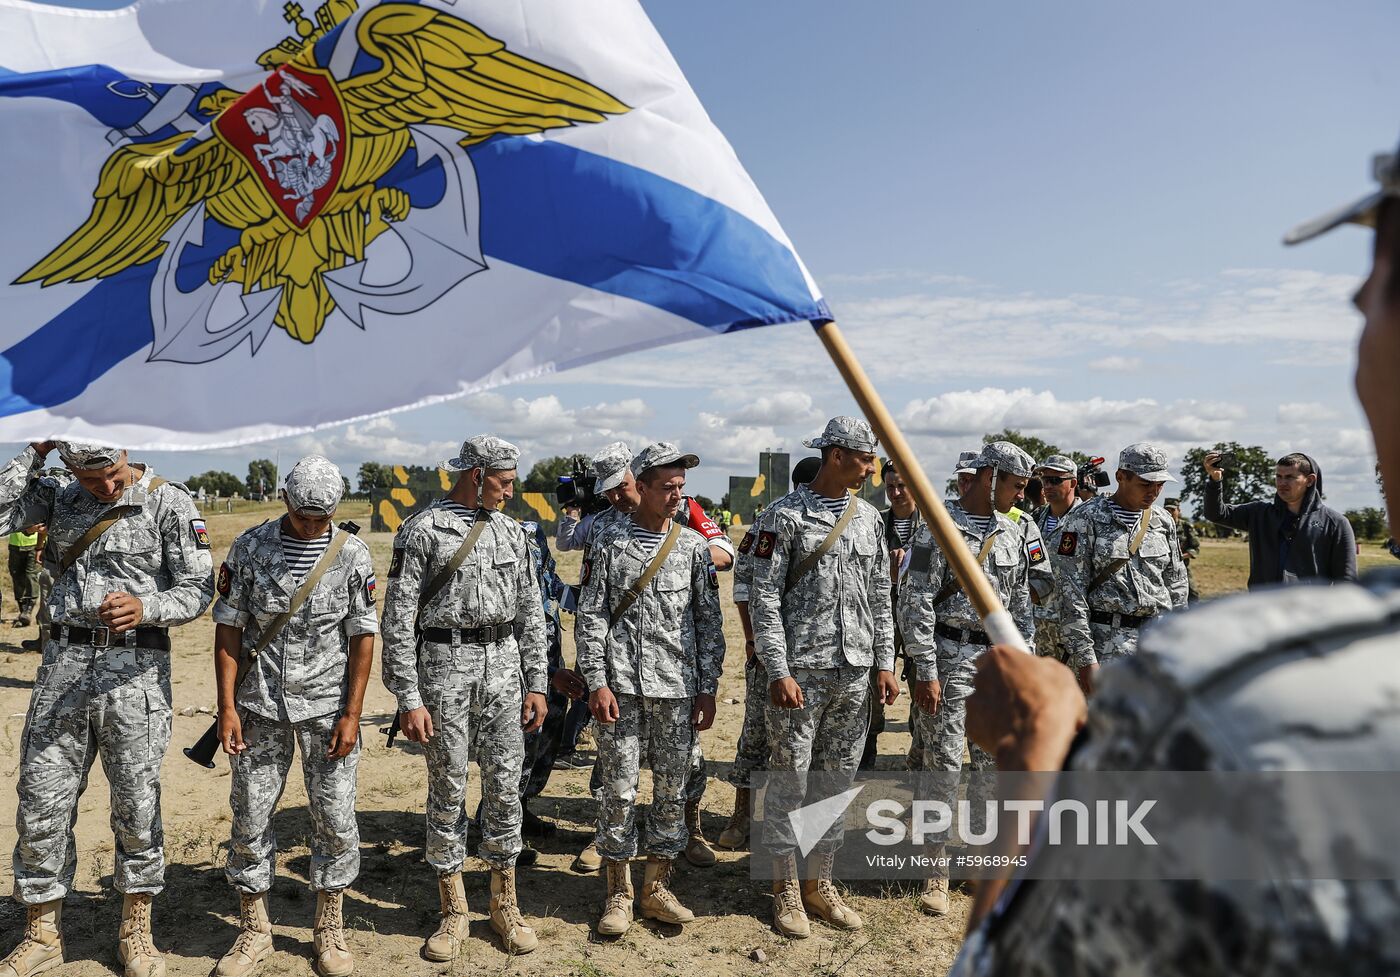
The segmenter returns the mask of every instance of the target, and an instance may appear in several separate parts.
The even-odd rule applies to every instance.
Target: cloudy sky
[[[1077,450],[1112,456],[1130,440],[1156,439],[1177,459],[1191,446],[1226,439],[1315,454],[1327,474],[1329,501],[1341,508],[1377,504],[1371,443],[1349,383],[1359,318],[1348,303],[1367,261],[1369,233],[1350,228],[1297,250],[1278,243],[1286,227],[1362,193],[1368,186],[1370,154],[1393,147],[1400,120],[1391,72],[1400,8],[1388,2],[1191,2],[1156,6],[1094,2],[963,4],[893,0],[863,7],[833,0],[710,1],[643,0],[716,124],[725,132],[824,290],[846,334],[939,483],[959,450],[1008,425]],[[655,350],[440,405],[238,451],[151,456],[158,469],[179,478],[217,466],[243,475],[250,457],[324,452],[351,472],[364,460],[423,464],[453,453],[463,437],[488,430],[521,443],[526,458],[593,449],[610,440],[674,440],[703,457],[691,485],[717,498],[731,474],[752,474],[762,448],[794,449],[830,415],[856,409],[808,325],[795,323]]]

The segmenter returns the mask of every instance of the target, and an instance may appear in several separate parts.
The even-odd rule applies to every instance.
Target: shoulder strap
[[[1085,591],[1086,595],[1099,587],[1128,564],[1132,556],[1136,554],[1144,541],[1147,529],[1150,523],[1151,511],[1150,507],[1140,515],[1137,528],[1130,542],[1127,558],[1115,559],[1105,566],[1091,581]]]
[[[72,567],[90,545],[98,539],[124,517],[142,511],[143,505],[125,505],[110,510],[107,515],[97,522],[64,553],[60,561],[60,576]],[[152,493],[161,485],[167,481],[159,476],[153,476],[147,490],[148,494]]]
[[[791,589],[815,567],[819,561],[834,545],[851,521],[857,507],[856,499],[848,497],[846,507],[831,530],[816,550],[803,559],[787,577],[787,589]]]
[[[351,533],[337,529],[327,548],[292,597],[287,611],[278,614],[261,634],[248,656],[254,659],[266,649],[304,604],[325,572],[334,561]]]
[[[977,554],[977,561],[980,566],[984,565],[992,550],[995,539],[1003,531],[1000,527],[990,533],[984,540]],[[936,608],[961,587],[955,575],[939,590],[935,597],[932,606]]]
[[[634,583],[623,596],[620,602],[610,615],[609,624],[610,630],[620,620],[640,597],[655,575],[673,548],[681,530],[681,524],[673,518],[670,529],[651,561]]]
[[[474,549],[489,519],[489,511],[482,509],[477,509],[474,523],[467,536],[444,568],[435,575],[419,595],[419,609],[423,608],[444,588]]]

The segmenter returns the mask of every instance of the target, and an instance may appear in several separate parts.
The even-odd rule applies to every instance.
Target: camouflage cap
[[[100,470],[119,464],[124,453],[124,449],[108,446],[66,441],[56,441],[54,443],[64,464],[71,470]]]
[[[985,444],[973,463],[973,467],[978,470],[990,467],[1009,475],[1030,478],[1035,462],[1028,453],[1009,441],[995,441]]]
[[[632,451],[624,441],[617,441],[606,446],[590,458],[590,471],[596,479],[595,491],[604,492],[619,486],[623,481],[632,459]]]
[[[1180,498],[1167,498],[1162,506],[1167,509],[1180,509]]]
[[[802,441],[806,447],[816,449],[832,446],[837,446],[860,452],[875,452],[878,447],[878,442],[870,426],[864,419],[847,416],[838,416],[829,420],[820,436]]]
[[[696,455],[683,453],[672,443],[658,442],[645,447],[634,456],[630,466],[634,475],[640,476],[649,469],[663,466],[678,465],[688,469],[698,466],[700,460]]]
[[[970,451],[965,451],[960,453],[955,468],[954,473],[959,475],[964,474],[975,474],[976,469],[974,464],[980,452]]]
[[[440,468],[451,471],[466,471],[478,468],[493,470],[515,470],[518,466],[519,448],[508,441],[491,435],[481,435],[464,441],[458,457],[447,459],[440,464]]]
[[[344,483],[339,468],[323,456],[309,455],[298,461],[288,472],[284,481],[284,490],[292,509],[299,513],[315,514],[326,516],[333,514],[343,495]]]
[[[1174,477],[1169,474],[1167,455],[1160,447],[1148,442],[1137,442],[1126,447],[1120,452],[1117,469],[1129,471],[1148,481],[1158,482],[1175,481]]]
[[[1047,457],[1036,466],[1036,470],[1069,475],[1077,474],[1078,467],[1072,459],[1064,455],[1056,454]]]

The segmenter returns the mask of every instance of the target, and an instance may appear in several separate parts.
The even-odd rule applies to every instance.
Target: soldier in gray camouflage
[[[151,940],[151,900],[164,886],[164,861],[159,772],[172,730],[169,628],[199,617],[214,596],[209,534],[185,487],[157,477],[151,467],[130,464],[123,449],[69,442],[31,444],[0,471],[0,534],[43,522],[49,527],[43,560],[54,581],[47,605],[50,618],[20,745],[14,896],[29,909],[25,939],[0,964],[0,975],[34,975],[62,963],[61,913],[63,897],[72,889],[76,862],[73,831],[90,767],[99,756],[110,785],[111,821],[116,841],[114,885],[124,895],[117,953],[128,977],[164,975],[165,963]],[[46,455],[56,446],[70,477],[41,475]],[[101,522],[112,519],[109,528],[80,547],[79,542]]]
[[[1143,441],[1124,448],[1119,456],[1115,494],[1089,500],[1066,515],[1053,556],[1060,599],[1060,634],[1071,664],[1086,692],[1092,691],[1094,671],[1106,660],[1134,653],[1142,625],[1161,615],[1186,606],[1188,596],[1186,568],[1180,554],[1175,521],[1166,512],[1152,506],[1170,477],[1165,451]]]
[[[965,710],[978,660],[990,643],[975,607],[955,579],[946,554],[925,525],[917,535],[899,591],[897,615],[907,655],[913,660],[918,752],[910,756],[913,770],[935,772],[929,787],[949,806],[955,801],[965,742]],[[970,466],[974,472],[957,502],[948,503],[947,510],[1029,647],[1035,644],[1030,584],[1030,557],[1020,528],[1004,514],[1022,492],[1031,475],[1034,461],[1016,445],[1005,441],[988,443]],[[921,909],[935,916],[948,911],[948,876],[946,868],[934,868],[920,897]],[[967,789],[973,831],[984,830],[987,795],[984,776],[974,776]],[[978,775],[995,771],[995,760],[974,743],[967,743],[971,770]],[[928,853],[936,866],[943,854],[944,840],[936,840]]]
[[[832,880],[833,862],[844,832],[840,818],[815,846],[799,885],[795,838],[788,814],[803,805],[808,770],[820,770],[851,778],[858,766],[868,722],[871,666],[877,666],[876,692],[890,705],[900,693],[895,676],[889,557],[881,515],[872,505],[851,495],[875,472],[877,443],[868,423],[854,417],[837,417],[828,422],[822,435],[803,443],[822,452],[822,466],[813,481],[768,506],[755,525],[749,607],[756,647],[771,684],[767,720],[771,778],[765,793],[765,844],[773,854],[775,926],[783,935],[800,938],[810,935],[809,910],[840,930],[860,929],[862,919],[844,903]]]
[[[638,853],[635,802],[642,755],[648,756],[653,774],[653,799],[647,823],[647,863],[640,904],[643,916],[676,925],[695,919],[670,889],[674,860],[686,846],[685,797],[695,738],[712,724],[725,649],[717,574],[703,535],[674,521],[688,471],[699,459],[664,442],[645,447],[631,462],[641,501],[626,527],[588,550],[575,630],[579,670],[590,688],[590,707],[597,722],[601,800],[597,824],[597,843],[606,871],[606,895],[597,930],[602,936],[622,936],[632,921],[631,859]]]
[[[276,841],[271,818],[284,789],[294,752],[300,751],[312,826],[311,886],[318,896],[313,936],[319,972],[327,977],[343,977],[354,970],[343,930],[342,896],[359,871],[359,836],[355,809],[360,717],[378,629],[374,599],[376,583],[368,545],[349,534],[333,556],[327,553],[336,532],[331,523],[344,488],[339,468],[315,454],[299,460],[283,483],[287,515],[250,529],[235,539],[217,577],[215,662],[219,699],[219,739],[231,762],[231,840],[226,875],[240,897],[240,934],[216,967],[217,977],[244,977],[273,951],[268,899],[275,868]],[[325,558],[320,579],[293,613],[291,600]],[[239,662],[251,660],[242,683],[237,685]]]
[[[1071,458],[1063,455],[1051,455],[1037,465],[1036,474],[1042,482],[1045,504],[1036,515],[1036,523],[1041,533],[1043,550],[1046,555],[1053,554],[1058,547],[1065,515],[1084,503],[1075,492],[1078,487],[1077,466]],[[1059,617],[1060,605],[1057,588],[1050,595],[1037,601],[1034,608],[1036,627],[1035,652],[1040,655],[1053,658],[1068,665],[1069,661],[1060,636]],[[1053,559],[1045,564],[1053,570]]]
[[[491,924],[509,953],[527,953],[539,943],[516,902],[514,865],[522,846],[522,810],[519,787],[524,760],[524,733],[538,729],[547,715],[547,641],[543,605],[522,526],[496,508],[513,493],[519,450],[499,437],[481,436],[465,441],[458,457],[443,462],[441,468],[461,474],[449,494],[403,523],[395,538],[383,619],[383,680],[396,698],[404,736],[423,745],[428,771],[426,860],[439,875],[441,924],[426,941],[424,953],[432,961],[452,960],[468,931],[468,916],[461,871],[466,854],[467,814],[464,806],[470,754],[478,758],[483,784],[481,857],[490,865]],[[479,537],[454,573],[448,567],[473,532]],[[445,584],[424,602],[424,590],[442,573]]]

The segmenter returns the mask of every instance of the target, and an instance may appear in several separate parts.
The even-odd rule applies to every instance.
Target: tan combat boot
[[[774,925],[782,936],[798,939],[810,937],[810,923],[803,905],[794,856],[790,855],[785,858],[773,859],[774,880],[772,885],[773,899]]]
[[[816,915],[837,929],[852,931],[862,929],[863,923],[859,915],[845,905],[833,882],[832,873],[835,852],[824,852],[817,856],[817,878],[804,880],[801,886],[801,898],[808,912]]]
[[[461,873],[458,871],[439,876],[439,885],[441,912],[441,921],[437,929],[425,942],[424,954],[427,959],[437,962],[451,961],[456,955],[469,930],[468,910]]]
[[[166,971],[164,958],[154,946],[152,936],[152,896],[147,893],[124,894],[117,955],[124,968],[125,977],[164,977]]]
[[[504,870],[492,869],[490,875],[490,926],[499,935],[507,954],[526,954],[538,947],[538,939],[534,931],[525,921],[519,909],[516,894],[514,868]]]
[[[695,921],[694,914],[679,901],[669,887],[674,865],[674,860],[657,856],[649,856],[646,864],[640,906],[643,917],[678,925]]]
[[[925,882],[919,900],[920,908],[926,913],[936,916],[946,915],[949,908],[949,881],[946,867],[939,864],[939,860],[943,857],[945,849],[943,845],[934,845],[925,849],[931,864],[929,877]]]
[[[589,874],[599,871],[603,864],[603,860],[599,852],[595,837],[576,857],[571,866],[574,871],[585,874]]]
[[[720,847],[731,850],[741,850],[747,845],[751,827],[751,814],[750,810],[751,796],[750,788],[742,787],[736,789],[733,811],[728,822],[717,839],[717,843]]]
[[[26,906],[26,926],[22,940],[0,963],[0,977],[34,977],[60,966],[64,961],[64,951],[61,931],[62,899]]]
[[[716,854],[710,847],[701,827],[700,798],[687,801],[685,808],[685,821],[689,835],[684,853],[686,860],[697,867],[711,867],[717,862]]]
[[[246,977],[273,951],[272,928],[267,906],[268,893],[251,894],[240,893],[240,932],[233,945],[218,962],[215,971],[216,977]]]
[[[605,859],[603,863],[607,887],[604,907],[597,926],[598,935],[608,937],[619,937],[626,933],[633,919],[633,907],[634,891],[631,878],[630,861]]]
[[[345,938],[343,923],[343,894],[341,890],[317,891],[317,911],[313,934],[313,943],[317,956],[317,970],[324,977],[347,977],[354,972],[354,961]]]

